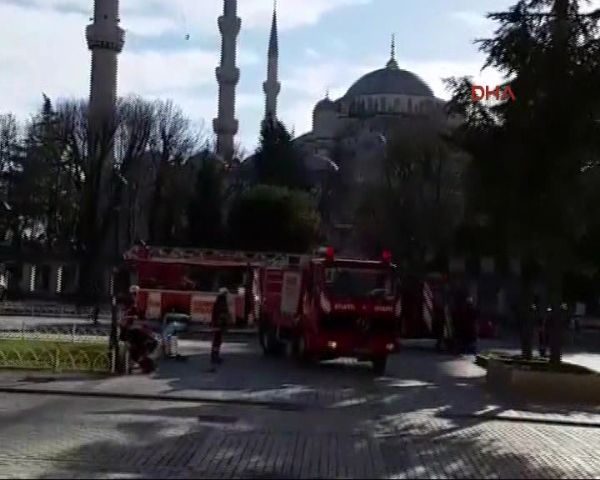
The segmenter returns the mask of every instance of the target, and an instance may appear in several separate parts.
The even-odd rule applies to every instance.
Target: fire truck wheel
[[[311,362],[311,357],[309,353],[306,348],[306,343],[304,338],[301,334],[295,337],[293,346],[294,354],[295,358],[303,365],[307,365]]]
[[[380,356],[372,358],[373,370],[375,374],[381,375],[385,373],[387,362],[387,356]]]
[[[276,355],[279,350],[279,346],[276,337],[275,332],[272,327],[266,326],[261,326],[259,333],[260,343],[263,349],[264,354],[270,356]]]

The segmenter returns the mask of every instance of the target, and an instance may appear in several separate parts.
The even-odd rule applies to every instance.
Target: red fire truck
[[[396,266],[391,263],[391,256],[387,251],[381,261],[363,260],[336,257],[332,248],[327,248],[322,255],[293,257],[285,264],[267,264],[261,271],[262,303],[260,307],[259,326],[260,341],[266,355],[274,355],[286,351],[303,360],[323,360],[341,357],[351,357],[372,362],[375,372],[382,373],[385,369],[388,355],[398,350],[397,336],[402,305],[396,274]]]
[[[124,258],[129,274],[129,284],[139,285],[138,306],[148,320],[160,320],[167,312],[177,312],[189,315],[193,323],[208,324],[211,320],[212,309],[219,288],[226,287],[231,293],[229,297],[231,317],[237,324],[252,323],[255,317],[253,308],[256,303],[258,291],[258,271],[261,264],[253,255],[242,252],[230,252],[195,249],[136,246],[125,253]]]

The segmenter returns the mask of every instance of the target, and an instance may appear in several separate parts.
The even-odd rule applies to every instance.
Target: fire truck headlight
[[[396,348],[395,347],[394,343],[390,343],[386,344],[386,349],[391,352],[392,351]]]
[[[333,341],[328,341],[327,345],[328,347],[329,348],[335,350],[337,347],[337,342]]]

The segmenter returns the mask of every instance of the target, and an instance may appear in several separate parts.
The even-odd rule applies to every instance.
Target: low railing
[[[71,318],[91,318],[93,312],[92,308],[78,309],[72,305],[40,304],[35,304],[4,302],[0,304],[0,316],[4,315],[42,317]],[[98,316],[99,319],[106,319],[110,317],[109,311],[101,311]]]
[[[101,372],[108,373],[125,372],[129,370],[127,349],[125,345],[119,342],[119,357],[114,349],[109,349],[110,341],[110,330],[106,328],[99,328],[78,325],[52,326],[39,326],[29,327],[24,323],[20,329],[0,330],[0,368],[52,370],[56,372],[69,371]]]
[[[59,342],[82,343],[102,343],[108,345],[110,333],[109,328],[103,327],[96,327],[84,325],[61,325],[45,326],[41,325],[29,326],[24,321],[20,328],[0,330],[0,339],[13,340],[48,341]]]
[[[104,352],[90,353],[83,350],[67,351],[60,348],[29,348],[25,349],[15,348],[8,348],[4,349],[0,342],[0,368],[35,369],[61,371],[78,371],[114,373],[117,367],[115,355],[108,352]]]

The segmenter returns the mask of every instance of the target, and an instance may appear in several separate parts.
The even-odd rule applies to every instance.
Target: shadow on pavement
[[[510,399],[499,399],[483,390],[484,371],[473,364],[473,358],[447,356],[425,351],[405,351],[391,358],[387,375],[375,377],[369,367],[348,362],[334,362],[304,369],[288,359],[264,358],[253,343],[226,345],[223,365],[213,374],[205,373],[208,363],[208,345],[190,348],[187,363],[164,362],[152,381],[165,382],[170,392],[201,390],[241,392],[258,398],[272,398],[318,406],[304,410],[283,412],[276,409],[205,405],[158,408],[139,408],[92,412],[100,419],[106,415],[118,423],[115,439],[96,441],[63,452],[59,459],[60,469],[46,474],[43,478],[55,478],[59,474],[97,476],[99,472],[157,478],[233,477],[240,478],[431,478],[536,478],[595,477],[592,453],[575,460],[572,451],[593,450],[592,429],[577,429],[575,433],[556,430],[557,426],[518,424],[468,416],[480,412],[497,417],[516,408]],[[530,405],[525,413],[547,413],[548,408]],[[574,444],[572,448],[562,441],[568,438]]]
[[[140,418],[116,424],[122,439],[96,441],[81,447],[65,451],[57,458],[60,469],[48,472],[40,478],[53,478],[75,474],[96,478],[101,474],[134,475],[146,478],[196,478],[200,477],[249,478],[557,478],[572,475],[582,479],[588,472],[566,462],[561,466],[545,465],[536,458],[535,443],[538,439],[525,437],[510,450],[505,435],[513,435],[507,427],[491,432],[478,428],[479,422],[472,420],[453,422],[408,415],[392,436],[357,430],[365,418],[357,415],[344,415],[344,431],[336,427],[332,420],[314,413],[289,413],[257,418],[214,414],[219,409],[211,407],[184,407],[153,410],[131,410],[103,412],[107,415],[130,415],[138,413]],[[174,417],[185,418],[196,417],[199,421],[197,425],[179,430],[165,419]],[[320,431],[310,424],[324,423]]]

